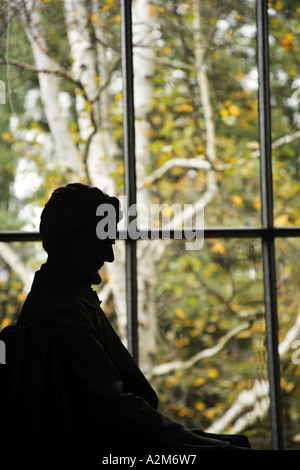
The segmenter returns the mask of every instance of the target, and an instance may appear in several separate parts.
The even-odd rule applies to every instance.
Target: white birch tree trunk
[[[117,171],[118,163],[118,159],[120,152],[113,135],[113,128],[110,115],[111,102],[110,93],[110,66],[107,54],[107,50],[104,45],[105,41],[105,36],[101,22],[98,22],[99,0],[92,0],[92,14],[95,19],[93,23],[95,35],[97,42],[96,48],[98,72],[100,79],[100,83],[101,89],[98,102],[100,123],[99,128],[93,139],[88,161],[88,169],[92,183],[110,194],[119,196],[114,181],[109,175]],[[114,247],[115,261],[106,265],[106,269],[110,280],[110,288],[113,296],[118,318],[118,326],[122,340],[126,345],[126,327],[127,323],[125,279],[125,257],[124,242],[118,241]],[[99,163],[101,162],[103,169],[99,175]],[[99,155],[100,148],[102,153]]]
[[[71,172],[75,178],[83,178],[85,174],[80,154],[72,140],[68,127],[67,121],[65,119],[59,104],[59,92],[58,77],[53,73],[38,73],[40,93],[51,134],[53,139],[56,157],[63,168]],[[49,55],[41,22],[39,7],[39,2],[32,0],[28,0],[22,4],[21,14],[26,34],[31,45],[37,69],[53,71],[58,70],[58,66]]]
[[[207,68],[205,60],[205,49],[203,41],[202,26],[202,21],[200,11],[201,4],[199,0],[193,0],[193,12],[194,16],[193,27],[194,43],[195,65],[200,95],[201,102],[203,110],[203,115],[205,124],[206,140],[206,158],[213,167],[207,173],[206,188],[206,192],[202,199],[205,206],[211,202],[216,195],[218,190],[215,173],[214,166],[216,162],[216,143],[215,126],[213,116],[213,111],[210,98],[209,84],[207,74]]]
[[[147,167],[150,161],[150,155],[149,140],[147,136],[148,125],[147,114],[153,94],[153,79],[155,63],[154,50],[154,39],[152,33],[154,19],[150,17],[150,0],[136,0],[133,4],[132,14],[133,18],[134,71],[134,93],[135,115],[136,170],[137,184],[137,203],[146,208],[150,214],[151,200],[151,193],[149,187],[145,184]],[[139,326],[139,355],[141,368],[149,367],[155,360],[156,338],[156,319],[157,313],[154,298],[154,290],[156,283],[156,263],[153,255],[155,241],[145,240],[137,243],[138,277],[138,304]],[[148,228],[150,220],[146,217],[147,211],[141,211],[139,218],[140,228]]]

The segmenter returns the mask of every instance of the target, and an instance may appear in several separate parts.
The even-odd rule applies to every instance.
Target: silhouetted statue
[[[1,338],[6,344],[6,365],[0,365],[6,385],[2,388],[3,402],[1,447],[7,449],[61,449],[92,450],[102,454],[110,450],[131,452],[146,451],[185,453],[195,453],[205,450],[231,450],[250,447],[245,436],[208,435],[201,431],[191,431],[170,419],[158,411],[158,397],[120,340],[101,308],[99,298],[91,286],[102,282],[98,272],[103,264],[114,260],[113,247],[114,239],[99,239],[96,234],[97,217],[96,210],[99,205],[108,204],[115,209],[116,224],[120,217],[119,200],[105,194],[97,188],[75,183],[55,190],[46,205],[41,216],[40,230],[44,248],[48,254],[48,260],[35,275],[33,283],[16,324],[2,329]]]

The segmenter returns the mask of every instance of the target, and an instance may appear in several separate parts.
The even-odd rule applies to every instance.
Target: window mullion
[[[271,125],[270,95],[269,62],[268,0],[257,0],[257,58],[259,82],[258,98],[259,102],[259,122],[260,144],[261,190],[262,214],[262,224],[267,233],[262,237],[263,245],[264,287],[268,364],[268,370],[270,394],[270,406],[272,441],[272,449],[283,449],[282,413],[280,385],[280,367],[278,349],[277,289],[276,284],[275,247],[273,219],[273,197],[272,164]]]
[[[127,215],[129,212],[129,207],[136,204],[135,136],[134,105],[134,87],[133,64],[132,37],[132,23],[131,0],[121,0],[120,4],[121,16],[121,33],[122,55],[123,104],[123,130],[124,164],[125,210]],[[126,237],[126,299],[127,321],[127,334],[128,348],[134,360],[138,363],[138,322],[137,299],[137,268],[136,241]]]

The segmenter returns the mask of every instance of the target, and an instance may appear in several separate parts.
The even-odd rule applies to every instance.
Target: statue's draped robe
[[[0,335],[6,345],[6,365],[0,365],[3,384],[1,391],[1,400],[3,404],[1,448],[14,449],[90,449],[101,452],[116,449],[155,451],[194,452],[206,449],[230,450],[235,448],[227,442],[231,437],[217,436],[215,440],[200,432],[193,432],[173,421],[158,411],[158,400],[156,394],[120,340],[101,308],[99,299],[90,286],[77,281],[62,270],[55,269],[46,263],[35,275],[31,290],[27,297],[16,325],[5,328]],[[233,444],[247,446],[247,439],[240,436],[233,440]]]

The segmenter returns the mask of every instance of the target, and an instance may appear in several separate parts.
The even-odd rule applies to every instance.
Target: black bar
[[[268,233],[273,233],[273,189],[272,166],[271,125],[270,94],[269,59],[269,38],[268,15],[268,0],[257,0],[257,57],[259,84],[258,90],[259,110],[259,125],[260,143],[262,222],[263,228],[267,229]],[[270,397],[270,407],[272,442],[272,448],[276,450],[283,449],[283,435],[282,412],[280,382],[280,364],[278,350],[278,329],[277,306],[276,271],[274,237],[263,237],[264,294],[265,299],[267,348]]]
[[[121,0],[120,4],[121,22],[122,65],[123,95],[123,130],[124,160],[124,171],[125,201],[127,208],[126,213],[128,214],[128,208],[136,203],[136,178],[135,155],[135,130],[134,107],[134,82],[133,65],[132,42],[132,23],[131,0]],[[135,362],[138,363],[138,320],[137,297],[138,293],[137,286],[137,266],[136,241],[128,238],[126,240],[126,297],[127,319],[127,334],[128,348]]]
[[[204,230],[204,239],[217,238],[260,238],[269,239],[295,237],[300,237],[300,226],[291,226],[287,227],[275,227],[271,228],[255,227],[209,227]],[[0,242],[31,242],[42,241],[39,232],[9,231],[0,231]],[[151,230],[141,230],[141,239],[151,239],[151,234],[154,234],[154,239],[163,239],[163,234],[162,229],[155,229]],[[172,239],[180,238],[184,240],[186,239],[184,229],[176,229],[169,232],[169,238]],[[126,231],[122,230],[117,233],[117,238],[120,239],[125,240],[130,237]],[[202,230],[198,229],[195,234],[201,237]]]
[[[15,231],[11,231],[7,230],[9,231],[0,231],[0,242],[7,242],[5,243],[14,242],[35,242],[40,241],[42,240],[41,236],[39,232],[35,232]]]

